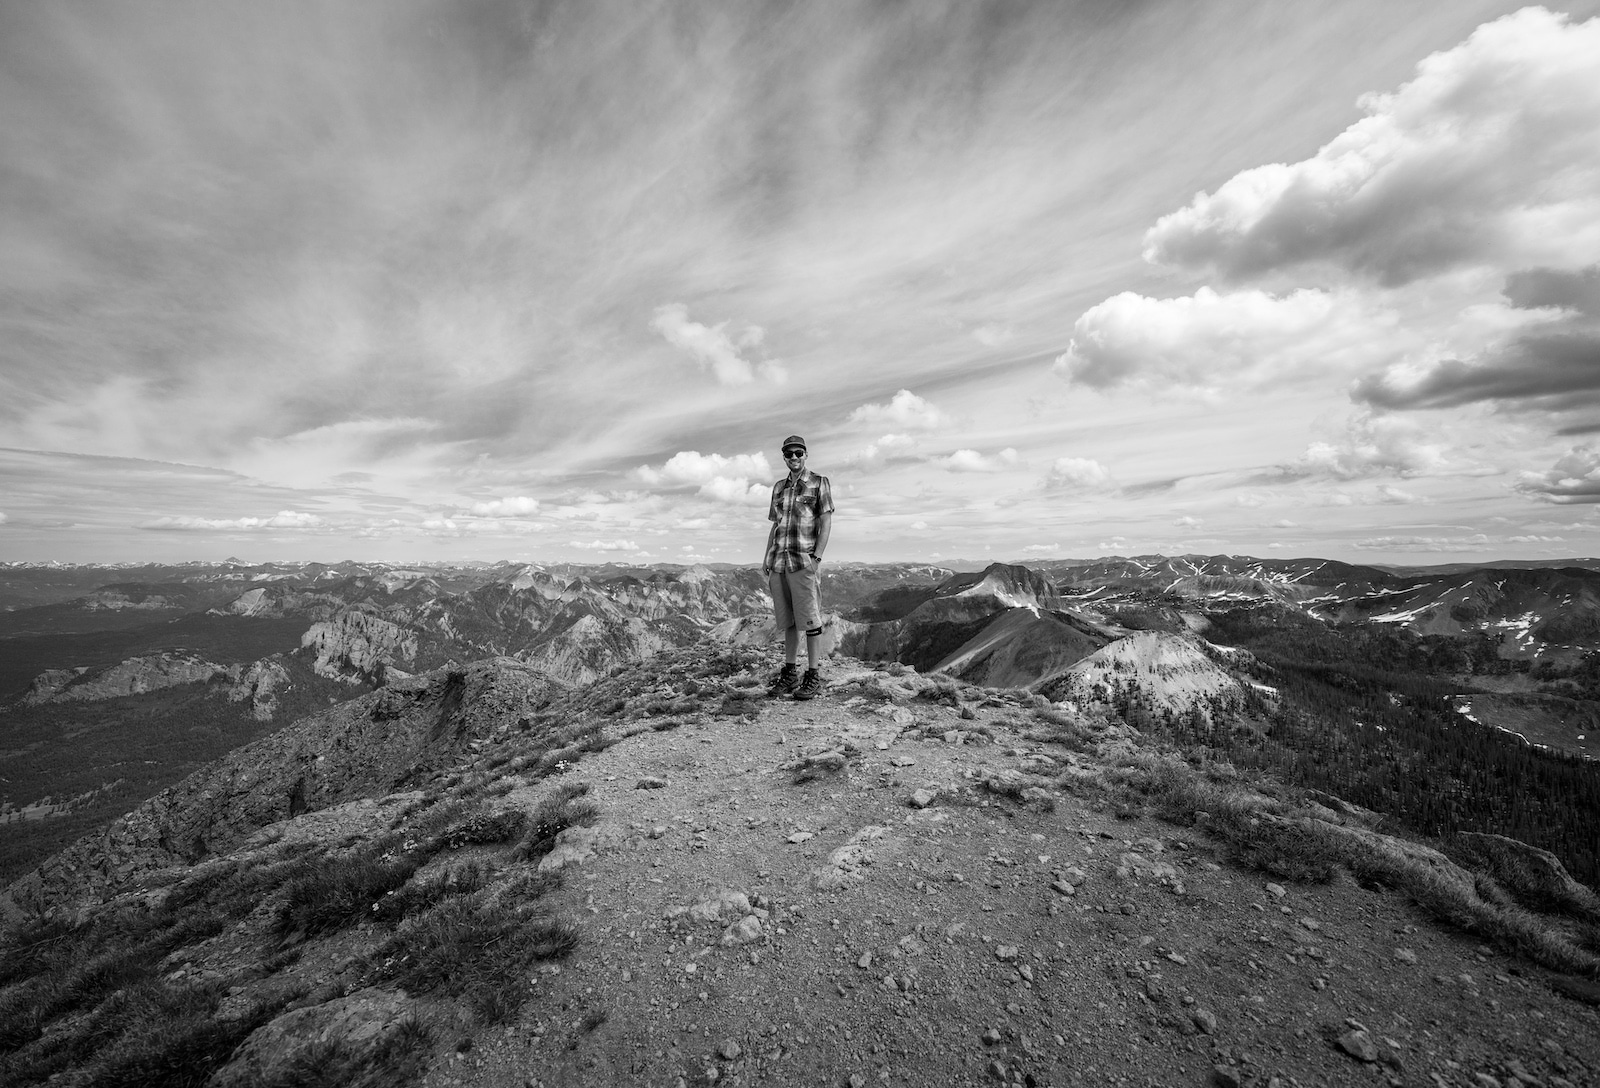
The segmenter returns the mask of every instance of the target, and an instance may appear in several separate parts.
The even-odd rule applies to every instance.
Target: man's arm
[[[831,529],[831,513],[819,514],[816,520],[816,543],[813,554],[819,562],[826,550]]]
[[[771,575],[773,568],[768,564],[767,557],[771,556],[778,528],[778,524],[775,521],[770,527],[768,540],[764,550],[763,563],[762,571],[764,575]]]

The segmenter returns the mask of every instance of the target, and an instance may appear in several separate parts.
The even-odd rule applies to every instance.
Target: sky
[[[0,561],[479,560],[759,563],[783,438],[800,433],[836,499],[830,560],[917,562],[1199,552],[1413,564],[1600,555],[1600,0],[1543,8],[1470,0],[1091,0],[391,2],[138,2],[0,5]]]

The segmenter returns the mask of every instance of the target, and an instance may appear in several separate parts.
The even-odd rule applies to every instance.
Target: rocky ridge
[[[210,1066],[213,1085],[284,1082],[313,1058],[354,1074],[402,1068],[421,1085],[736,1084],[1310,1084],[1583,1085],[1600,1072],[1600,1019],[1584,982],[1600,961],[1576,952],[1563,975],[1526,948],[1473,930],[1475,917],[1527,917],[1570,937],[1564,914],[1522,914],[1479,898],[1512,863],[1538,869],[1590,911],[1549,860],[1508,840],[1477,844],[1485,867],[1474,873],[1434,848],[1381,833],[1376,816],[1345,803],[1170,760],[1132,729],[1039,697],[838,658],[815,704],[761,698],[771,655],[706,643],[621,669],[585,688],[568,690],[505,658],[418,676],[310,719],[195,776],[7,892],[10,910],[93,925],[108,912],[153,911],[251,874],[259,904],[161,958],[160,985],[192,994],[231,1043]],[[525,962],[510,1007],[487,1006],[443,982],[394,985],[399,949],[421,947],[422,922],[448,910],[505,909],[537,879],[545,902],[576,932],[575,947]],[[1242,860],[1222,796],[1265,837],[1334,835],[1456,892],[1475,912],[1444,921],[1386,882],[1341,871],[1325,882],[1289,880]],[[326,932],[284,931],[302,885],[273,886],[269,875],[316,855],[355,871],[380,848],[395,857],[432,834],[444,845],[393,892],[421,915],[396,921],[386,891],[355,902],[357,919]],[[519,817],[548,842],[509,850],[491,829]],[[1207,814],[1139,801],[1185,789],[1209,798]],[[106,1068],[93,1051],[54,1083],[88,1083]],[[70,1036],[70,1021],[49,1021],[17,1054]],[[580,796],[588,807],[558,831],[548,815]]]
[[[36,677],[21,700],[23,705],[34,706],[50,703],[96,701],[144,693],[181,685],[219,681],[225,684],[226,695],[233,702],[249,701],[256,721],[271,721],[277,710],[277,692],[289,682],[288,672],[276,656],[246,664],[220,665],[192,653],[165,652],[132,657],[110,666],[94,669],[83,667],[47,670]]]

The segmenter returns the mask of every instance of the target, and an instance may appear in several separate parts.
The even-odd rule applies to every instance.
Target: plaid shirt
[[[807,567],[806,559],[817,546],[817,521],[820,516],[834,511],[829,480],[806,469],[794,485],[787,475],[774,484],[769,505],[769,520],[776,523],[764,560],[764,567],[787,574]]]

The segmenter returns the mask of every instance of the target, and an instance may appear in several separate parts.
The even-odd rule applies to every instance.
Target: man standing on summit
[[[811,473],[806,467],[807,451],[804,439],[793,434],[784,440],[781,449],[789,474],[773,485],[769,506],[770,531],[763,566],[773,601],[776,625],[785,637],[785,663],[770,685],[767,694],[774,696],[792,693],[795,700],[813,700],[823,687],[819,670],[823,629],[819,597],[820,564],[828,543],[834,507],[828,478]],[[805,631],[808,666],[803,678],[796,674],[800,630]]]

